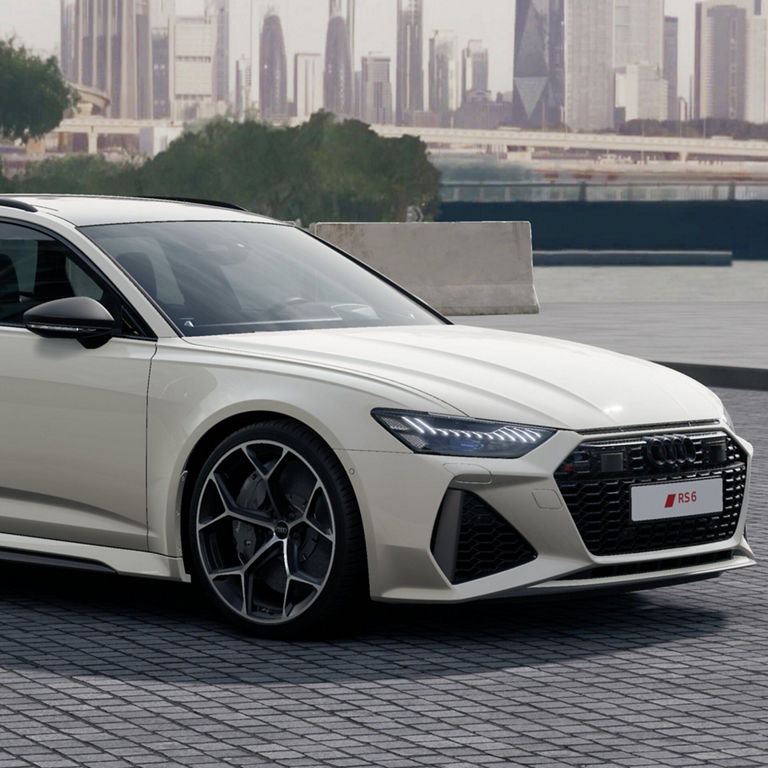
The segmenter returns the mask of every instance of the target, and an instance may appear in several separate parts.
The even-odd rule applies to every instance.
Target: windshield
[[[112,256],[165,312],[182,334],[188,336],[318,328],[434,324],[444,321],[372,273],[293,226],[253,222],[188,221],[87,226],[81,230]]]

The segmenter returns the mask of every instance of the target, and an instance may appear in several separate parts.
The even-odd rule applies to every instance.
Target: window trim
[[[141,334],[142,335],[127,335],[120,333],[114,334],[113,338],[124,340],[145,341],[157,343],[158,338],[142,315],[115,285],[113,281],[107,277],[97,265],[75,245],[60,235],[44,227],[32,222],[0,216],[0,224],[13,225],[40,233],[64,246],[73,256],[76,265],[84,270],[87,274],[92,275],[109,290],[116,295],[129,311]],[[24,324],[13,324],[0,321],[0,329],[11,328],[24,328]]]

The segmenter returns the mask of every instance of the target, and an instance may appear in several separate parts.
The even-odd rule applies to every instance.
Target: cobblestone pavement
[[[423,766],[768,766],[768,593],[764,567],[749,568],[709,581],[621,596],[540,601],[509,601],[440,608],[378,606],[360,620],[359,632],[330,641],[289,644],[250,639],[230,630],[197,601],[190,587],[7,565],[0,572],[0,768],[15,766],[114,768],[121,766],[378,766],[396,768]],[[721,391],[741,433],[755,444],[760,456],[753,475],[750,532],[758,556],[768,550],[768,472],[768,392]]]
[[[454,317],[455,322],[564,338],[654,360],[761,368],[768,365],[768,261],[736,262],[730,267],[540,267],[534,268],[534,283],[541,305],[540,313],[533,315]]]

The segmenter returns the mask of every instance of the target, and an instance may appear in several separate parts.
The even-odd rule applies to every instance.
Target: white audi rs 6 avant
[[[413,296],[354,259],[299,229],[225,205],[167,200],[30,195],[0,198],[0,557],[197,583],[222,612],[241,625],[275,637],[297,636],[329,626],[366,596],[385,601],[439,602],[605,588],[636,588],[707,577],[755,562],[744,535],[751,446],[737,436],[719,398],[698,383],[662,366],[578,344],[529,335],[453,325]]]

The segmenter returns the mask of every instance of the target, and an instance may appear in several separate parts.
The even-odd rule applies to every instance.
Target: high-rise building
[[[470,98],[486,97],[488,90],[488,50],[482,46],[482,42],[478,40],[470,40],[467,46],[462,52],[461,91],[462,104]]]
[[[571,130],[600,130],[613,128],[614,122],[613,13],[615,0],[565,0],[565,121]]]
[[[665,17],[664,24],[663,67],[663,76],[667,83],[668,87],[667,120],[679,120],[678,87],[678,19],[674,17]]]
[[[645,64],[627,64],[616,71],[616,103],[620,122],[640,119],[661,121],[667,119],[668,109],[668,85],[666,80],[662,77],[658,68]]]
[[[351,117],[353,108],[353,83],[346,21],[342,13],[341,0],[330,0],[330,17],[327,30],[325,57],[324,82],[324,106],[326,110],[334,113],[340,117]]]
[[[639,64],[662,69],[663,63],[664,5],[663,0],[615,0],[614,15],[613,67],[619,68],[629,64]]]
[[[362,59],[361,84],[361,104],[360,111],[362,119],[366,122],[373,124],[385,124],[392,123],[393,116],[392,107],[392,87],[390,79],[391,58],[381,55],[371,54]]]
[[[764,122],[766,117],[766,18],[762,16],[760,0],[708,0],[696,4],[694,114],[696,118],[724,118]]]
[[[173,0],[157,0],[150,4],[151,15],[150,19],[152,46],[152,84],[153,106],[152,115],[154,119],[170,119],[172,112],[172,105],[174,92],[173,71],[172,31],[175,23],[175,5]]]
[[[323,72],[321,55],[316,53],[297,53],[294,57],[294,101],[296,117],[303,122],[323,107]]]
[[[108,94],[111,101],[106,113],[113,117],[138,118],[151,118],[153,108],[152,81],[152,45],[149,0],[62,0],[61,13],[61,52],[60,59],[63,73],[71,82],[100,89]]]
[[[235,72],[235,115],[238,120],[244,120],[248,115],[252,107],[252,66],[250,58],[246,56],[242,56],[236,61]]]
[[[460,92],[461,88],[457,39],[452,33],[436,31],[429,42],[429,111],[436,113],[448,113],[456,110],[461,104]]]
[[[266,121],[281,122],[288,118],[287,101],[287,68],[285,47],[282,27],[279,16],[270,10],[264,18],[260,41],[259,70],[259,106],[262,119]]]
[[[614,11],[614,29],[613,58],[616,71],[615,94],[616,118],[618,122],[637,119],[648,119],[663,120],[667,118],[668,110],[667,98],[669,86],[663,76],[664,50],[664,11],[663,0],[615,0]]]
[[[514,124],[526,128],[542,128],[559,126],[563,121],[565,76],[564,67],[564,0],[517,0],[515,29],[513,113]]]
[[[172,119],[187,120],[215,115],[214,102],[214,82],[216,39],[216,25],[214,19],[202,17],[176,17],[173,27],[173,94]]]
[[[213,18],[216,23],[216,42],[214,60],[214,92],[213,97],[215,101],[229,102],[230,97],[229,90],[229,0],[207,0],[207,15]]]
[[[347,9],[346,16],[348,40],[348,45],[352,69],[355,70],[355,50],[356,12],[356,0],[347,0]]]
[[[411,121],[413,113],[424,111],[423,82],[423,5],[422,0],[398,0],[397,7],[396,112],[395,116],[397,124],[404,124]]]

